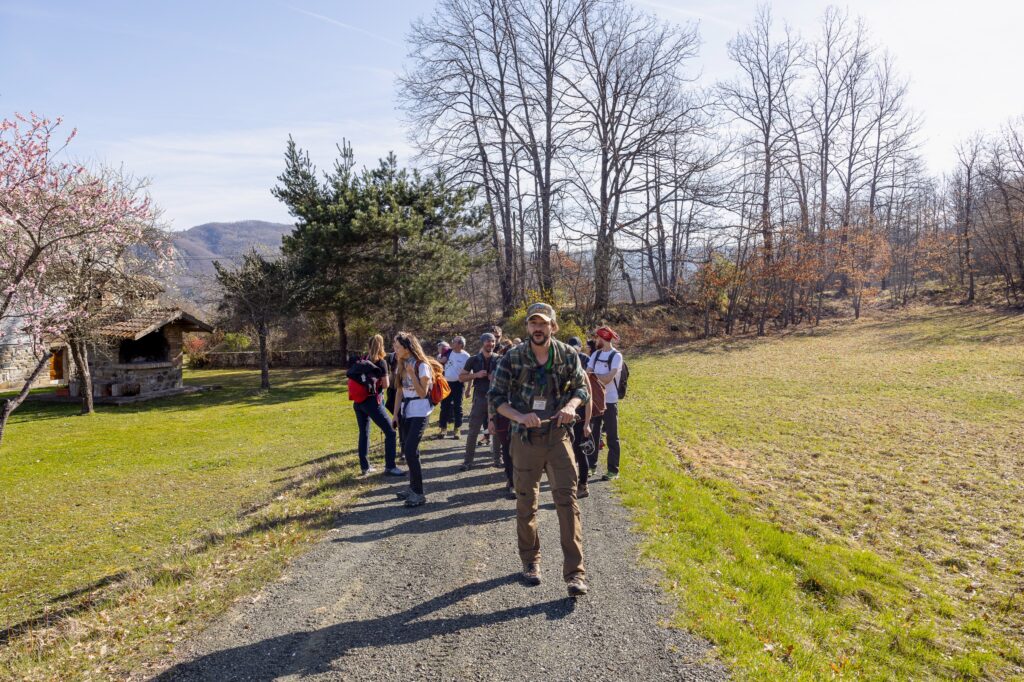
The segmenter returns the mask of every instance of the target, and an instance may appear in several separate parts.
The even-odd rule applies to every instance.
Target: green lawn
[[[258,392],[258,373],[250,371],[211,371],[186,373],[186,384],[222,384],[221,390],[122,407],[100,407],[92,417],[79,417],[75,406],[27,402],[14,415],[0,453],[0,509],[0,630],[12,645],[0,652],[0,677],[73,677],[92,671],[111,676],[163,652],[206,615],[216,612],[231,598],[275,574],[285,560],[332,523],[335,514],[356,491],[355,423],[338,370],[273,371],[271,393]]]
[[[635,360],[629,399],[623,403],[624,475],[618,486],[647,534],[646,553],[666,571],[669,591],[679,600],[679,623],[711,638],[739,679],[823,679],[840,675],[868,679],[1014,678],[1024,674],[1024,448],[1024,316],[930,308],[885,318],[845,321],[776,338],[700,342]]]
[[[1024,530],[1020,511],[1024,506],[1024,317],[931,307],[885,318],[839,322],[774,338],[699,342],[630,360],[633,378],[623,409],[624,475],[616,484],[645,534],[645,554],[664,570],[667,590],[679,603],[677,623],[712,639],[736,679],[1014,679],[1024,675]],[[219,391],[121,408],[102,407],[93,417],[78,417],[76,407],[30,402],[16,412],[4,443],[0,471],[0,679],[107,679],[145,672],[228,603],[278,575],[286,560],[310,545],[359,491],[354,453],[355,425],[337,370],[274,371],[272,393],[260,394],[255,371],[190,372],[188,383],[224,385]]]

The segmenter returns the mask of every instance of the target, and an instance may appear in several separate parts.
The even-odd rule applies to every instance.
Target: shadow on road
[[[360,621],[338,623],[324,628],[292,633],[208,654],[191,662],[179,664],[153,679],[158,682],[190,680],[240,680],[269,681],[288,675],[306,676],[329,672],[333,661],[358,648],[409,644],[423,640],[543,614],[548,620],[563,619],[571,614],[576,606],[574,600],[565,598],[486,613],[470,613],[455,617],[424,618],[435,612],[448,608],[466,599],[514,582],[518,579],[518,573],[466,585],[394,615]]]

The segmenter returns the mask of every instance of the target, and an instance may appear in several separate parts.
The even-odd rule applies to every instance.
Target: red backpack
[[[348,380],[348,396],[349,400],[358,403],[362,403],[370,397],[369,391],[365,385],[356,379],[350,378]]]
[[[379,379],[369,375],[371,369],[377,369],[371,364],[368,368],[369,359],[364,356],[347,370],[348,384],[348,395],[350,402],[361,403],[372,397],[376,397],[379,393],[378,385]]]

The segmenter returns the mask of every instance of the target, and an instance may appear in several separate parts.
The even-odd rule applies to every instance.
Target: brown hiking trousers
[[[576,496],[578,473],[568,430],[561,427],[553,426],[544,433],[531,435],[526,443],[518,433],[511,434],[511,457],[513,465],[513,481],[517,499],[517,529],[519,554],[524,565],[540,561],[540,546],[537,517],[541,476],[546,471],[556,507],[563,555],[563,576],[566,582],[577,576],[584,577],[581,518]]]

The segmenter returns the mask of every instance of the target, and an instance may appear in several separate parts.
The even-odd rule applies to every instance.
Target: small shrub
[[[186,335],[183,340],[182,344],[184,353],[187,357],[187,363],[189,367],[196,368],[201,368],[208,365],[209,341],[205,338],[193,335]]]
[[[217,349],[222,352],[243,352],[249,350],[253,345],[252,340],[248,335],[241,333],[230,332],[225,334]]]
[[[564,342],[576,335],[585,342],[587,335],[586,330],[575,320],[571,311],[560,306],[558,296],[544,296],[534,291],[529,291],[525,297],[530,303],[524,303],[517,307],[503,325],[504,336],[511,339],[517,337],[525,340],[527,336],[526,314],[529,306],[537,302],[545,302],[552,306],[556,312],[559,329],[555,337]]]

